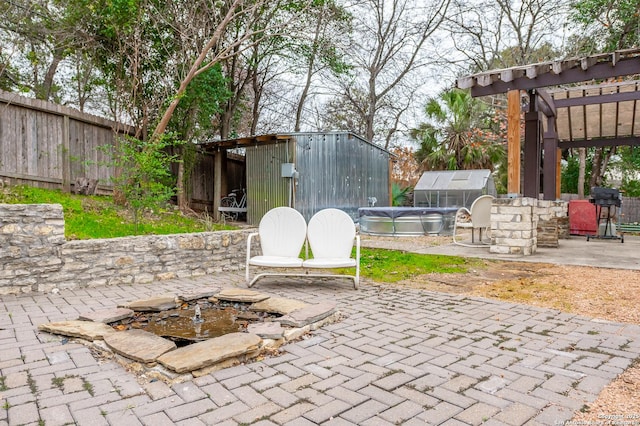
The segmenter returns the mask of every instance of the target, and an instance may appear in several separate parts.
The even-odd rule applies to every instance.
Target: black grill
[[[591,188],[591,198],[589,201],[595,205],[597,226],[596,235],[587,235],[587,240],[588,242],[590,237],[597,238],[605,238],[620,239],[624,243],[624,238],[622,234],[619,236],[615,235],[614,225],[612,220],[613,218],[612,209],[620,208],[622,200],[619,189],[599,187],[595,187]],[[604,229],[602,233],[600,226],[604,220]],[[606,212],[602,213],[605,208]]]
[[[621,202],[620,193],[618,189],[613,188],[593,187],[591,190],[591,195],[592,197],[589,201],[594,204],[601,206],[612,206],[621,207]]]

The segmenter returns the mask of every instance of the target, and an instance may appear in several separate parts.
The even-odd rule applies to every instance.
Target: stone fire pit
[[[163,295],[122,305],[117,308],[81,314],[78,319],[39,325],[38,330],[81,339],[100,349],[114,353],[124,361],[139,363],[144,370],[162,379],[176,382],[199,376],[230,366],[245,362],[267,352],[272,352],[282,345],[324,325],[338,320],[340,315],[334,303],[308,304],[297,300],[275,297],[254,291],[241,289],[209,289],[194,293],[175,295]],[[240,326],[241,331],[231,332],[217,337],[197,339],[192,343],[179,347],[175,341],[141,329],[132,319],[141,313],[161,313],[160,318],[168,318],[168,314],[162,316],[163,312],[175,312],[190,306],[204,306],[217,302],[248,304],[247,310],[262,314],[254,317],[262,318],[261,322],[249,322]],[[194,327],[198,322],[200,311],[198,307],[198,317],[194,319]],[[133,323],[133,327],[124,325]]]

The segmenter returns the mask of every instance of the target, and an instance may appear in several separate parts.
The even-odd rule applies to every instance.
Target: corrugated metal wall
[[[318,211],[325,208],[334,207],[346,211],[353,219],[358,219],[358,208],[368,206],[368,197],[376,197],[378,206],[389,206],[389,153],[352,134],[346,133],[299,133],[291,136],[295,142],[296,156],[296,168],[299,174],[295,188],[295,207],[308,220]]]
[[[290,201],[290,185],[291,179],[281,177],[281,163],[293,162],[293,144],[289,142],[275,144],[246,147],[247,199],[247,224],[257,225],[264,214],[273,207],[288,206]]]

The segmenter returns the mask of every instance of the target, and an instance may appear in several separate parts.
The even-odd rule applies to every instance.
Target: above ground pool
[[[364,207],[358,209],[360,232],[372,235],[410,236],[425,235],[452,235],[453,226],[458,208],[454,207],[431,208],[425,207]]]

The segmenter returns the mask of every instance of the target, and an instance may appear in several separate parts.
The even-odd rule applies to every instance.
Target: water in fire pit
[[[147,331],[174,341],[180,346],[190,343],[221,336],[229,333],[245,331],[249,323],[269,321],[279,316],[265,312],[255,312],[248,310],[250,304],[244,303],[219,302],[215,303],[198,301],[197,303],[185,304],[179,308],[160,312],[137,312],[134,317],[111,324],[115,329],[122,330],[137,328]]]

